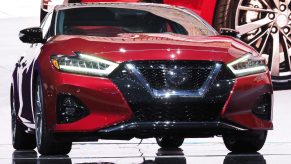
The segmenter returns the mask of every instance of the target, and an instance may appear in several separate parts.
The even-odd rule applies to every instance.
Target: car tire
[[[184,140],[184,138],[171,136],[166,136],[164,137],[160,137],[156,138],[156,141],[158,145],[162,148],[178,148],[183,144]]]
[[[252,152],[256,152],[260,150],[263,146],[266,140],[267,135],[267,131],[254,131],[250,132],[242,132],[238,133],[238,132],[223,134],[223,140],[225,145],[227,149],[233,152],[241,152],[245,153]]]
[[[15,107],[15,100],[13,91],[13,87],[11,87],[11,92],[10,96],[11,96],[10,100],[11,104],[11,114],[12,140],[12,144],[15,150],[31,150],[35,148],[36,146],[36,142],[35,137],[33,134],[27,133],[25,131],[24,125],[21,123],[17,116],[17,113]]]
[[[43,92],[42,82],[39,76],[36,79],[36,81],[34,89],[34,97],[35,117],[35,124],[36,128],[35,132],[36,138],[36,142],[37,148],[39,153],[43,155],[64,155],[68,154],[71,150],[72,144],[72,142],[58,142],[54,140],[53,135],[53,134],[47,127],[45,116]]]
[[[268,66],[270,71],[272,75],[272,81],[274,89],[275,90],[291,89],[291,64],[288,65],[288,60],[291,60],[291,57],[288,57],[288,53],[284,49],[284,47],[277,51],[275,48],[273,51],[273,47],[280,47],[285,44],[283,41],[284,36],[280,30],[275,33],[267,36],[267,39],[265,37],[269,32],[263,35],[258,34],[254,32],[250,31],[252,33],[251,36],[245,32],[241,36],[242,41],[246,42],[253,47],[259,52],[261,51],[268,60],[269,61]],[[264,20],[261,18],[247,18],[247,16],[242,14],[237,16],[238,12],[237,10],[240,5],[243,5],[244,9],[240,10],[248,10],[247,6],[247,0],[242,1],[240,0],[218,0],[217,2],[213,20],[213,27],[219,31],[222,27],[236,29],[236,19],[238,19],[237,21],[241,26],[241,21],[243,25],[248,24],[246,20],[256,21],[256,19]],[[277,46],[273,43],[274,38],[277,34],[278,32],[279,38],[279,42]],[[262,40],[266,40],[265,46],[261,46],[261,42],[259,45],[256,41],[261,41],[258,38],[262,38]],[[280,56],[280,61],[273,62],[273,54],[279,56]],[[258,6],[250,3],[257,3],[258,1],[253,0],[252,2],[248,1],[249,3],[248,5],[254,6],[258,9]],[[264,27],[261,31],[271,30],[271,27]],[[273,72],[272,74],[272,70],[278,70]],[[272,10],[277,11],[277,8]],[[262,27],[258,27],[257,30]],[[287,42],[287,48],[289,48]],[[278,64],[272,64],[276,62]],[[291,10],[290,8],[286,10]],[[256,40],[253,38],[257,38]],[[276,28],[279,29],[279,27]]]
[[[238,5],[239,0],[218,0],[217,3],[214,16],[213,23],[213,25],[219,32],[220,28],[228,27],[226,28],[236,28],[233,26],[235,26],[233,22],[235,21],[235,15],[236,9]]]

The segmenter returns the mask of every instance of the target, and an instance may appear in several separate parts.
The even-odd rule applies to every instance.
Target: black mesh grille
[[[213,84],[208,85],[209,89],[204,97],[178,97],[162,98],[153,96],[146,86],[140,82],[139,76],[146,80],[150,89],[154,89],[161,90],[165,89],[182,90],[194,90],[201,87],[217,63],[209,61],[131,61],[133,62],[123,63],[110,75],[110,79],[115,83],[127,101],[135,117],[136,121],[146,122],[159,121],[195,122],[212,121],[219,119],[221,110],[222,110],[225,103],[234,84],[233,75],[226,67],[223,63],[218,75],[214,80]],[[176,85],[170,84],[167,80],[164,72],[176,66],[188,75],[192,75],[181,85]],[[134,72],[129,70],[127,65],[130,64],[136,68],[141,74],[141,76],[136,75]]]
[[[136,62],[135,65],[139,71],[145,79],[149,84],[151,88],[159,90],[164,89],[187,90],[195,90],[200,88],[206,80],[210,73],[214,67],[214,63],[210,62],[200,61],[178,61],[173,62],[169,61],[144,61],[142,62]],[[166,77],[169,77],[172,70],[177,72],[180,77],[176,77],[173,82]],[[185,79],[180,79],[183,78]]]
[[[220,110],[221,112],[222,105],[216,104],[216,107],[212,107],[208,105],[207,104],[207,108],[205,107],[195,105],[175,104],[171,104],[163,105],[159,104],[153,105],[154,104],[148,105],[142,104],[144,105],[130,105],[133,109],[134,114],[138,122],[139,121],[143,122],[150,121],[148,122],[155,121],[166,121],[187,122],[193,122],[198,121],[196,122],[205,121],[213,121],[217,119],[220,115]]]

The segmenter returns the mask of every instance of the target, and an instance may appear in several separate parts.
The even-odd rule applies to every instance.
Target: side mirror
[[[27,43],[44,43],[45,40],[43,38],[42,29],[38,27],[33,27],[35,28],[30,28],[24,29],[19,32],[19,38],[22,42]]]
[[[231,36],[235,38],[240,38],[241,36],[240,37],[239,32],[233,29],[229,28],[221,28],[220,30],[220,34],[223,35]]]

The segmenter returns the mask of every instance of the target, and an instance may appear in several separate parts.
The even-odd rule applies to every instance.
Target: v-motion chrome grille
[[[154,62],[140,62],[135,65],[137,69],[142,75],[152,89],[161,90],[196,90],[202,87],[203,83],[207,80],[207,78],[213,69],[215,64],[209,62],[205,63],[196,63],[184,61],[175,63],[167,62],[156,61]]]
[[[205,61],[134,61],[136,62],[126,64],[125,67],[124,73],[129,72],[143,87],[147,89],[150,94],[154,97],[201,97],[206,93],[208,88],[218,74],[221,68],[221,64],[213,62]]]
[[[116,85],[122,93],[135,116],[136,121],[144,122],[153,121],[171,121],[184,122],[207,121],[213,121],[218,118],[221,111],[227,99],[235,81],[232,73],[228,71],[226,67],[223,63],[208,61],[132,61],[121,64],[110,76],[110,78]]]

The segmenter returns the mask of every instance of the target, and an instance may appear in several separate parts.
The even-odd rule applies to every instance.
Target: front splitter
[[[69,138],[72,141],[92,141],[100,139],[111,139],[128,140],[134,138],[134,137],[143,139],[144,138],[149,138],[170,135],[180,136],[186,138],[197,138],[212,137],[216,135],[220,135],[228,131],[245,131],[249,129],[239,126],[224,122],[219,121],[213,122],[165,122],[129,122],[123,123],[105,128],[101,130],[94,132],[85,132],[55,133],[55,137],[59,140],[65,139],[67,142]]]

